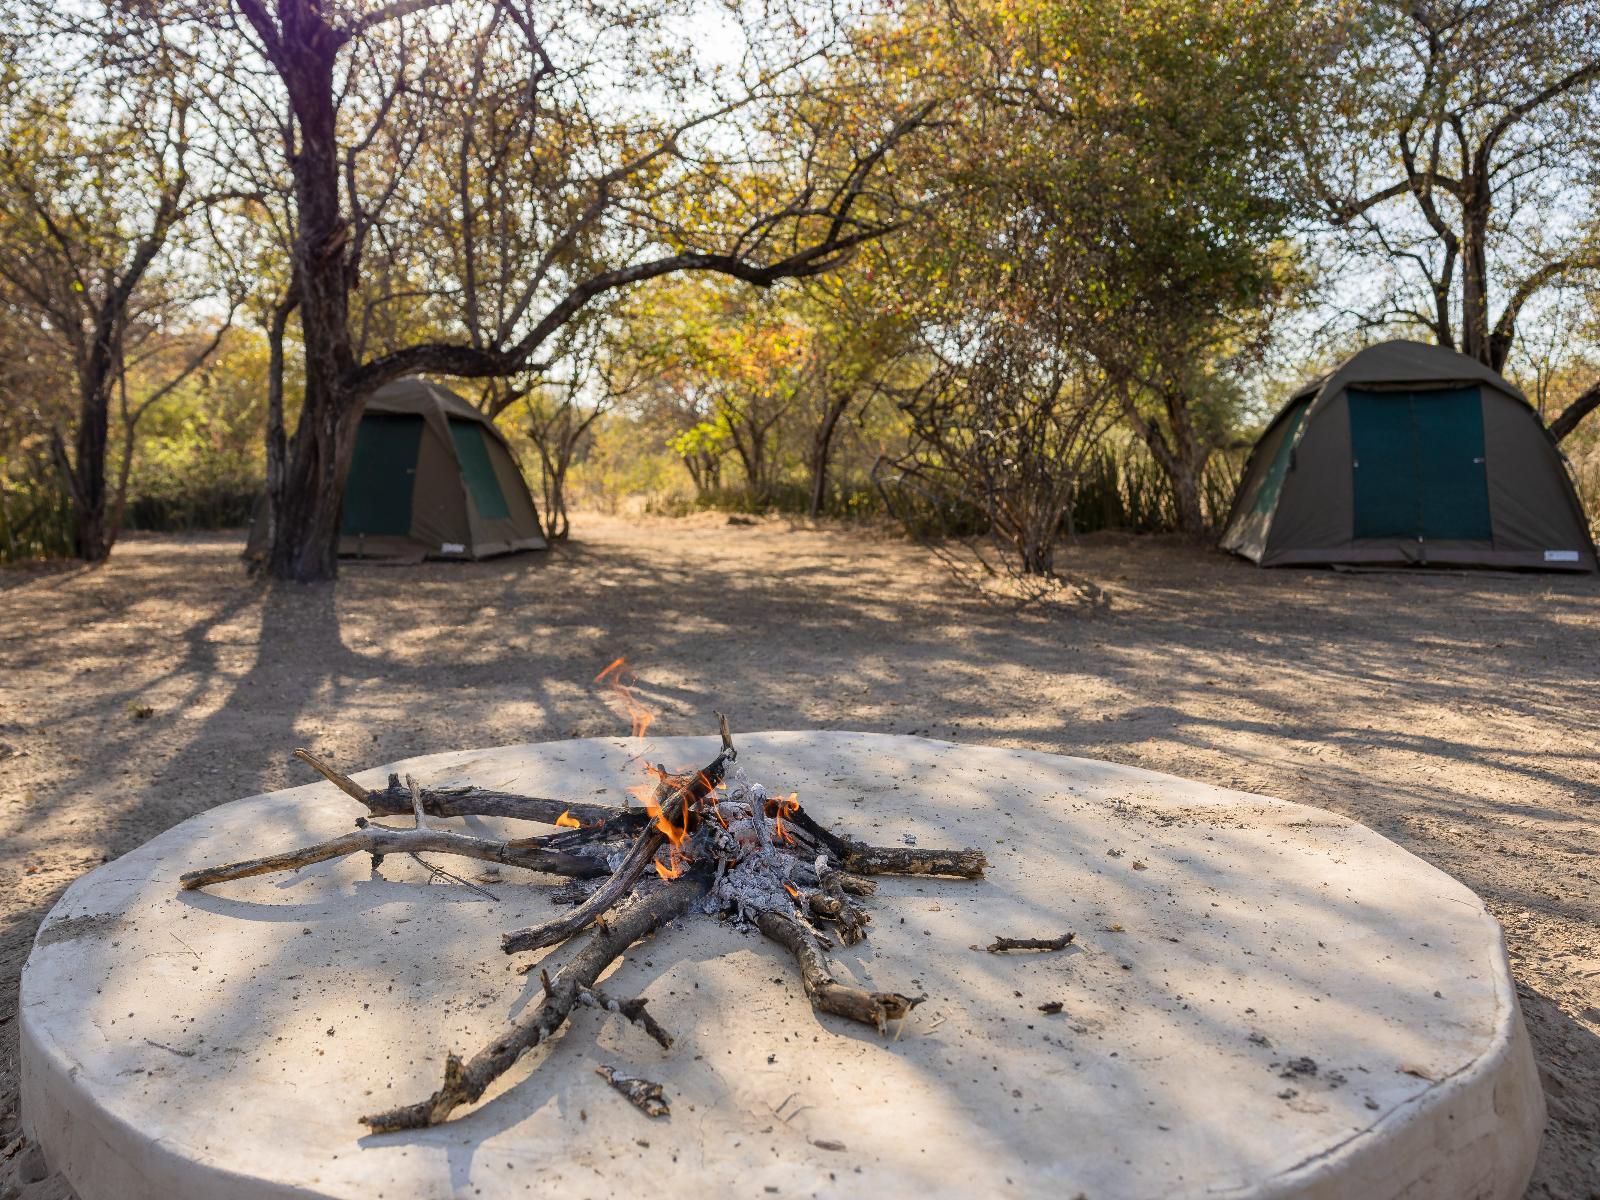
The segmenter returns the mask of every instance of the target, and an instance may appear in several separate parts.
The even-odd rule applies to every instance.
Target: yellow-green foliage
[[[624,509],[632,502],[661,508],[690,502],[695,490],[678,454],[668,448],[669,431],[623,414],[610,414],[597,423],[587,455],[573,467],[569,485],[573,505],[582,508],[593,508],[614,512]]]
[[[125,524],[127,528],[170,530],[237,526],[246,522],[263,478],[266,407],[267,349],[264,338],[251,331],[232,331],[210,363],[145,414],[138,425],[130,474]],[[114,478],[121,466],[121,447],[119,443],[109,468]]]

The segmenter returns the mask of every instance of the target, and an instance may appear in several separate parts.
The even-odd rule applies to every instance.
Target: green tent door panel
[[[343,502],[341,533],[347,536],[408,536],[412,525],[412,506],[418,454],[424,423],[421,416],[367,413],[361,420]]]
[[[1270,514],[1276,506],[1280,492],[1294,454],[1294,443],[1309,407],[1309,403],[1302,403],[1284,420],[1280,438],[1251,509],[1254,514]]]
[[[503,520],[509,518],[509,511],[487,451],[482,427],[477,423],[451,417],[449,421],[451,435],[472,502],[479,517],[486,520]]]
[[[1441,540],[1492,541],[1481,398],[1478,388],[1409,392],[1375,392],[1352,389],[1348,392],[1353,474],[1353,535],[1356,539],[1403,538],[1424,541]]]

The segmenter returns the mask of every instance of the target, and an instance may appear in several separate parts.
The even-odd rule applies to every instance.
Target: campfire
[[[980,878],[987,864],[981,851],[869,846],[835,835],[808,813],[795,792],[774,791],[751,779],[741,764],[726,718],[719,715],[721,749],[708,764],[682,771],[644,762],[643,778],[624,807],[517,795],[469,786],[433,790],[391,775],[386,790],[367,790],[302,749],[295,755],[367,808],[355,831],[311,847],[187,873],[180,882],[188,890],[360,853],[371,854],[375,872],[388,854],[452,854],[566,878],[549,896],[568,910],[539,925],[503,933],[500,948],[509,955],[541,950],[586,935],[558,970],[538,965],[545,996],[537,1008],[468,1060],[447,1055],[441,1087],[419,1102],[359,1118],[375,1133],[442,1123],[457,1107],[472,1103],[525,1053],[553,1036],[579,1004],[620,1013],[668,1049],[673,1040],[648,1010],[645,998],[614,998],[597,987],[599,977],[634,944],[677,917],[697,913],[758,931],[788,951],[797,966],[802,987],[814,1009],[873,1026],[881,1032],[908,1016],[924,997],[856,988],[833,977],[826,953],[836,942],[851,945],[866,937],[871,914],[859,903],[875,893],[874,875],[923,875]],[[512,818],[556,827],[554,833],[497,841],[430,825],[429,819],[470,815]],[[606,1071],[607,1080],[650,1116],[668,1111],[659,1086]],[[651,716],[621,681],[621,659],[600,673],[629,710],[634,736],[643,736]],[[408,814],[414,824],[399,828],[370,818]],[[428,870],[456,879],[429,862]]]

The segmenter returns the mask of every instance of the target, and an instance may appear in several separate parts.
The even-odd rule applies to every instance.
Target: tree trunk
[[[1176,387],[1166,389],[1163,398],[1170,431],[1170,439],[1155,422],[1148,419],[1139,412],[1132,397],[1124,391],[1121,401],[1124,410],[1148,447],[1154,460],[1168,480],[1173,492],[1177,531],[1197,536],[1207,529],[1200,493],[1200,482],[1211,451],[1196,434],[1191,417],[1187,393]]]
[[[117,357],[116,336],[118,321],[102,312],[86,357],[79,367],[79,417],[69,481],[74,505],[75,531],[75,554],[87,562],[102,562],[110,555],[111,540],[107,519],[106,466],[111,391],[114,379],[113,365]]]
[[[828,472],[831,455],[831,444],[838,424],[848,406],[850,397],[848,393],[843,393],[829,403],[822,422],[814,433],[811,464],[812,480],[809,515],[814,519],[820,516],[826,493]]]
[[[314,6],[284,5],[280,71],[289,94],[301,142],[292,161],[298,222],[294,258],[305,359],[305,388],[301,415],[285,459],[279,495],[269,496],[271,541],[265,566],[274,578],[305,582],[335,578],[343,486],[353,453],[364,398],[342,382],[355,361],[348,326],[349,273],[346,248],[352,231],[341,213],[334,93],[334,66],[339,41]]]
[[[1496,363],[1489,316],[1487,243],[1490,208],[1486,182],[1475,176],[1463,180],[1464,195],[1461,244],[1461,281],[1462,285],[1461,352],[1497,370],[1503,366],[1504,353]]]
[[[295,434],[289,443],[280,500],[272,517],[273,541],[268,551],[267,570],[275,578],[305,583],[336,578],[343,484],[352,458],[361,412],[360,402],[351,403],[337,381],[324,377],[314,384],[308,376],[302,414]]]
[[[284,345],[289,319],[298,303],[297,280],[292,279],[284,297],[274,306],[268,330],[269,355],[266,436],[266,495],[263,545],[268,552],[276,542],[277,516],[284,502],[284,485],[287,448],[283,403]],[[251,547],[250,569],[253,573],[263,565],[264,557],[260,549]]]
[[[1203,533],[1206,528],[1206,519],[1201,501],[1200,480],[1203,464],[1190,461],[1177,460],[1169,474],[1174,496],[1178,528],[1180,532],[1195,534]]]
[[[125,360],[119,350],[117,374],[118,403],[122,429],[122,451],[116,487],[112,498],[109,525],[108,544],[113,545],[120,537],[124,522],[131,475],[131,465],[135,448],[136,423],[137,418],[129,411]]]

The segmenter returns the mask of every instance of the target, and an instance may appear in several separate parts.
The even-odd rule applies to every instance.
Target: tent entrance
[[[412,524],[412,505],[419,447],[424,423],[422,416],[368,413],[361,420],[343,502],[341,534],[354,537],[409,536]]]
[[[474,506],[480,518],[487,520],[505,520],[509,515],[506,500],[495,475],[481,426],[475,423],[451,417],[448,423],[462,472]]]
[[[1292,458],[1295,440],[1310,404],[1302,403],[1281,423],[1282,427],[1278,435],[1279,439],[1251,510],[1255,514],[1269,515],[1278,502],[1279,495]]]
[[[1352,388],[1348,391],[1353,483],[1353,537],[1390,539],[1492,541],[1485,458],[1482,401],[1478,388],[1419,391],[1365,391]]]

